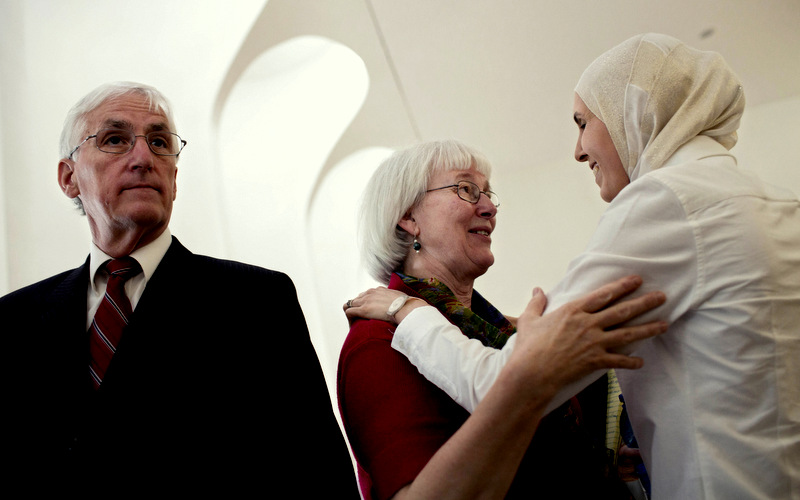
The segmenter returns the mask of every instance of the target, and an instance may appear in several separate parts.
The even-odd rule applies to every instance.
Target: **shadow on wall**
[[[235,259],[254,263],[288,273],[295,283],[318,354],[333,395],[338,354],[349,326],[340,308],[351,291],[373,285],[359,270],[355,225],[357,204],[365,184],[374,169],[389,151],[380,147],[353,153],[326,172],[324,168],[331,152],[363,105],[369,89],[369,79],[364,63],[355,52],[336,42],[320,37],[303,36],[281,43],[254,59],[233,85],[222,107],[217,128],[219,191],[228,253]]]

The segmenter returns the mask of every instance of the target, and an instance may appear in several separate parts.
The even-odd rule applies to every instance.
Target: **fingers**
[[[405,295],[403,293],[395,290],[389,290],[386,286],[369,289],[363,292],[356,297],[347,301],[343,305],[343,309],[347,318],[386,319],[386,312],[394,300],[399,296]]]
[[[639,357],[631,356],[627,353],[632,349],[632,343],[659,335],[667,331],[667,323],[659,321],[636,326],[617,329],[607,332],[599,331],[593,341],[594,349],[600,350],[590,363],[591,369],[623,369],[636,370],[644,367],[644,360]]]
[[[621,301],[617,304],[609,305],[638,289],[642,283],[641,276],[631,275],[603,286],[574,303],[581,310],[588,313],[593,313],[596,317],[598,326],[605,328],[622,323],[641,315],[663,304],[666,300],[665,294],[658,291],[648,293],[636,298]]]
[[[659,335],[666,332],[668,327],[667,323],[662,321],[658,321],[640,325],[615,329],[602,333],[603,343],[607,349],[613,350],[623,348],[628,346],[634,342]]]
[[[633,457],[637,458],[641,456],[640,450],[637,448],[632,448],[628,446],[623,444],[619,449],[618,453],[620,456]]]
[[[603,368],[624,369],[636,370],[642,368],[644,362],[642,358],[629,356],[621,354],[608,354],[605,359]]]
[[[522,313],[525,315],[532,315],[536,317],[540,317],[543,313],[547,303],[547,300],[545,295],[541,289],[537,287],[533,290],[531,299],[527,305],[525,311]]]
[[[586,312],[595,312],[600,310],[619,298],[629,294],[639,288],[642,283],[641,277],[635,275],[631,275],[618,280],[603,286],[581,299],[581,309]]]
[[[633,299],[625,300],[606,309],[595,313],[598,325],[602,328],[607,328],[622,323],[639,316],[663,304],[666,300],[666,296],[661,291],[654,291]]]
[[[380,293],[382,291],[388,291],[388,288],[384,287],[378,287],[376,288],[372,288],[360,293],[359,295],[352,299],[347,300],[344,305],[345,308],[355,307],[357,301],[362,301],[365,297],[369,296],[373,296]]]
[[[345,314],[348,318],[351,317],[357,317],[358,315],[357,307],[352,306],[348,306],[346,303],[343,307],[343,310]]]

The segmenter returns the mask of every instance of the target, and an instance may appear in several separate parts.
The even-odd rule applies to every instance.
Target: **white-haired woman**
[[[619,372],[620,385],[652,485],[652,498],[710,499],[715,498],[762,499],[800,496],[800,223],[800,203],[794,194],[764,183],[740,169],[729,150],[737,142],[737,127],[745,107],[741,82],[718,53],[694,49],[669,36],[651,33],[632,37],[599,57],[585,70],[577,86],[573,117],[580,130],[574,157],[592,168],[603,199],[611,202],[585,252],[571,262],[567,275],[547,297],[552,308],[614,277],[635,272],[644,278],[645,285],[663,290],[669,299],[658,311],[671,325],[667,334],[641,343],[633,352],[646,362],[639,372]],[[395,344],[415,346],[403,351],[417,367],[466,407],[475,408],[515,350],[515,337],[524,338],[524,328],[500,350],[477,348],[462,350],[463,336],[439,318],[414,313],[397,328]],[[552,400],[556,404],[592,380],[596,373]]]
[[[423,143],[395,153],[377,169],[366,188],[361,214],[362,252],[372,276],[400,293],[400,299],[382,309],[383,320],[354,321],[340,356],[338,379],[339,404],[347,435],[357,460],[362,491],[366,498],[464,498],[541,495],[545,499],[569,490],[580,497],[591,494],[593,498],[625,498],[624,485],[604,476],[605,450],[588,438],[576,402],[569,402],[540,423],[545,407],[557,388],[599,367],[639,368],[639,360],[612,352],[622,344],[659,333],[665,327],[662,323],[604,332],[620,322],[620,315],[635,316],[660,304],[664,296],[656,292],[618,307],[602,308],[640,285],[637,279],[620,280],[580,299],[543,320],[538,318],[544,305],[544,294],[538,293],[518,322],[542,333],[519,340],[521,353],[529,353],[522,368],[536,383],[512,369],[471,415],[433,384],[422,377],[406,358],[391,348],[393,325],[384,320],[401,319],[416,305],[433,305],[466,335],[499,349],[515,332],[514,325],[473,289],[473,282],[494,263],[490,239],[496,223],[498,199],[490,186],[491,165],[482,154],[455,141]],[[356,299],[345,306],[345,311],[358,313],[366,300]]]

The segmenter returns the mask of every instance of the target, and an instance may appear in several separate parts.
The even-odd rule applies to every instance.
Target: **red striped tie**
[[[90,338],[90,374],[94,387],[99,388],[112,357],[121,338],[124,327],[127,325],[132,312],[131,304],[125,293],[124,287],[126,280],[142,271],[141,267],[133,258],[125,257],[106,262],[105,267],[109,274],[109,278],[105,294],[102,300],[89,330]]]

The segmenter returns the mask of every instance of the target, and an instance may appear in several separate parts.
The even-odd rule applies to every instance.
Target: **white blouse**
[[[572,261],[565,277],[548,296],[548,310],[552,310],[622,276],[639,273],[645,281],[641,291],[662,290],[668,302],[636,321],[663,319],[671,323],[667,333],[638,343],[631,351],[646,362],[640,371],[616,370],[651,483],[653,499],[800,499],[800,203],[793,194],[765,184],[740,170],[728,150],[703,135],[684,145],[665,166],[632,182],[611,202],[586,250]],[[465,337],[430,306],[414,310],[397,328],[393,343],[426,377],[471,412],[489,389],[515,346],[513,335],[502,351],[489,348]],[[553,409],[604,373],[599,372],[565,389],[550,405]]]

